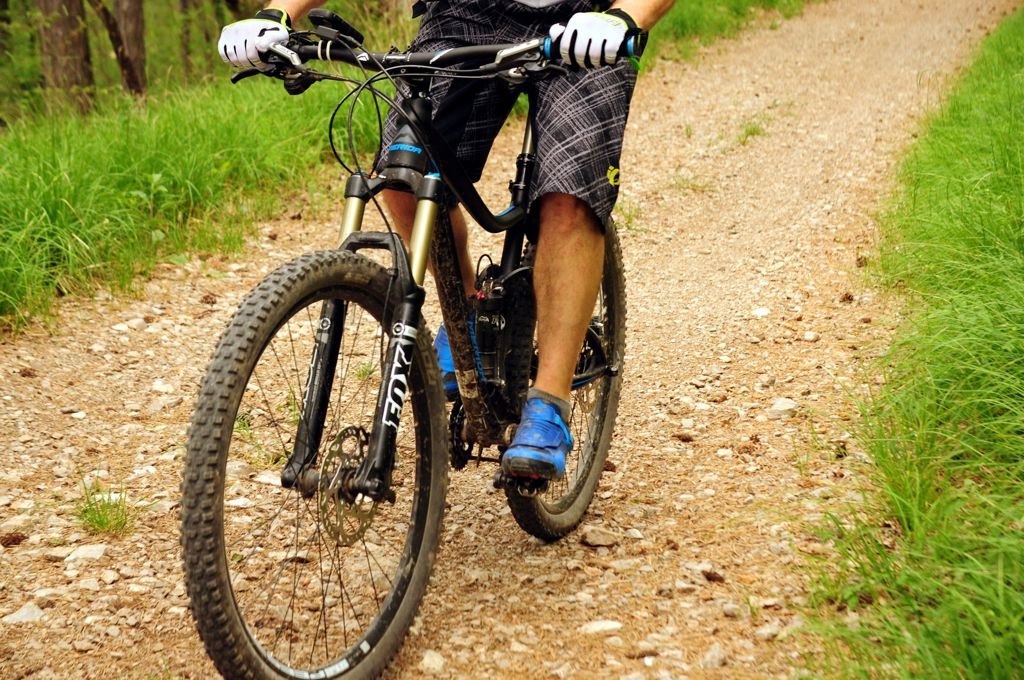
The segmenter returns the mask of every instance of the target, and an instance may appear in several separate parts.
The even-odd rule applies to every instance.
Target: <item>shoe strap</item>
[[[532,398],[527,401],[524,410],[522,425],[526,425],[528,420],[532,426],[543,430],[545,435],[554,435],[556,431],[562,435],[562,440],[568,444],[568,451],[573,450],[574,440],[561,416],[559,407],[539,398]]]

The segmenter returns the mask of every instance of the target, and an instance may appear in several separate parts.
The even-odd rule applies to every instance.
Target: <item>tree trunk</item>
[[[43,19],[40,40],[44,82],[48,99],[52,104],[64,100],[72,100],[84,113],[91,107],[91,93],[94,81],[82,0],[36,0]]]
[[[10,15],[9,0],[0,0],[0,58],[6,53],[10,27]]]
[[[237,21],[246,17],[246,12],[245,8],[240,0],[225,0],[224,3]]]
[[[139,79],[137,71],[129,58],[123,35],[113,14],[102,0],[88,0],[89,5],[100,19],[106,29],[118,63],[124,87],[133,94],[141,96],[144,92],[144,83]]]
[[[121,33],[127,59],[134,73],[134,82],[139,84],[140,90],[137,95],[146,89],[144,16],[142,0],[114,0],[114,9],[116,21]],[[129,85],[127,79],[122,76],[122,82],[129,91],[136,92]]]
[[[179,9],[182,20],[182,25],[180,33],[180,50],[182,67],[186,80],[190,79],[192,70],[192,66],[190,52],[192,18],[192,9],[190,0],[179,0]]]

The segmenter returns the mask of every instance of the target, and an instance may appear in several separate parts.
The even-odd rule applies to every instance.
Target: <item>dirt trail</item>
[[[850,468],[848,393],[864,389],[860,359],[882,347],[891,330],[887,312],[856,271],[873,250],[874,214],[889,187],[892,169],[922,113],[934,104],[971,49],[1016,3],[1010,0],[837,0],[810,6],[803,16],[718,44],[693,64],[662,64],[644,79],[634,106],[625,159],[620,215],[630,300],[626,383],[611,461],[587,522],[615,533],[614,546],[597,548],[581,545],[579,532],[556,545],[543,545],[519,531],[490,482],[489,468],[453,473],[446,535],[422,614],[388,677],[489,677],[638,678],[787,676],[803,665],[815,642],[796,634],[807,587],[806,558],[829,554],[810,528],[824,512],[856,501],[861,481]],[[138,300],[65,300],[55,336],[37,328],[0,347],[0,534],[25,533],[27,541],[0,550],[0,617],[25,611],[38,621],[0,624],[0,677],[205,677],[214,674],[191,627],[180,577],[175,510],[181,454],[190,406],[213,342],[242,294],[272,268],[309,245],[333,246],[333,227],[295,220],[266,225],[241,257],[161,267]],[[74,519],[83,476],[125,484],[131,502],[146,502],[135,532],[124,538],[95,538],[84,533]],[[98,544],[96,560],[71,551]]]

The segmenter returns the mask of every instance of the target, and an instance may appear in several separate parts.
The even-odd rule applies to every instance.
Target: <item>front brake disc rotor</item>
[[[318,507],[324,530],[341,546],[351,546],[362,538],[372,522],[377,506],[373,500],[361,494],[350,500],[343,492],[344,486],[355,473],[365,457],[368,444],[368,435],[362,427],[347,427],[339,433],[322,457],[320,468]]]

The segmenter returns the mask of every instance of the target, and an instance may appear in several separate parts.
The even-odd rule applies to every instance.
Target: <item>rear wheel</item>
[[[342,497],[331,483],[355,468],[366,454],[390,325],[386,322],[396,303],[387,270],[363,258],[336,250],[309,254],[281,267],[249,294],[222,337],[202,385],[189,435],[182,491],[182,551],[192,613],[207,650],[219,671],[227,677],[266,678],[370,678],[380,673],[397,650],[416,613],[428,581],[439,538],[447,480],[445,403],[429,335],[421,325],[413,352],[409,391],[399,428],[392,486],[396,502]],[[282,487],[281,474],[300,428],[304,391],[324,301],[341,301],[344,311],[341,344],[314,475],[306,473],[302,490]]]
[[[625,289],[620,244],[613,224],[609,224],[606,236],[604,271],[599,295],[578,363],[571,396],[571,417],[567,424],[576,444],[567,457],[565,476],[550,483],[544,492],[536,495],[522,495],[517,488],[506,488],[507,502],[519,526],[532,535],[547,541],[557,540],[571,531],[580,523],[592,499],[608,453],[617,412],[622,380],[621,374],[624,356],[626,311]]]

